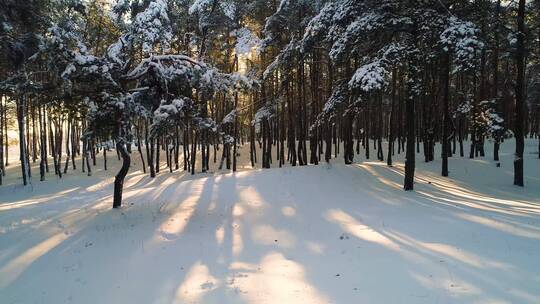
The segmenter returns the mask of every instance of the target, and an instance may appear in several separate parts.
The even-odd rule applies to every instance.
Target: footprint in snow
[[[165,240],[172,241],[177,239],[178,237],[178,235],[173,233],[165,232],[167,231],[160,230],[159,233]]]
[[[349,236],[345,234],[343,234],[339,237],[341,241],[342,240],[348,240],[349,238]]]

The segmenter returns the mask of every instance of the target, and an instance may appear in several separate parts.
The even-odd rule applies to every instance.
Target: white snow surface
[[[330,164],[269,170],[249,169],[249,145],[240,149],[240,172],[187,175],[181,172],[169,173],[164,167],[155,180],[140,172],[140,159],[135,148],[132,158],[134,164],[127,179],[124,192],[124,208],[111,210],[113,176],[119,163],[114,152],[109,153],[109,172],[103,171],[100,157],[91,177],[70,170],[61,181],[49,175],[47,181],[39,183],[35,164],[33,186],[20,187],[19,169],[13,160],[0,191],[0,303],[268,303],[285,304],[308,303],[540,303],[540,161],[536,152],[537,141],[527,140],[525,159],[526,188],[512,186],[513,140],[502,144],[500,169],[491,160],[491,144],[486,142],[487,156],[471,160],[457,156],[450,159],[450,178],[440,177],[440,160],[426,164],[418,154],[415,192],[403,192],[402,187],[403,172],[402,157],[396,154],[395,167],[356,155],[357,164],[346,166],[339,157]]]

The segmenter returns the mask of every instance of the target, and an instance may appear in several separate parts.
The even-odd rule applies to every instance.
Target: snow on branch
[[[372,62],[366,64],[357,69],[355,73],[349,82],[349,88],[358,88],[365,92],[382,89],[387,83],[388,72],[381,60],[377,59]]]
[[[265,105],[262,107],[255,113],[253,121],[251,123],[252,125],[256,125],[258,124],[265,119],[267,119],[271,118],[274,114],[275,110],[273,105],[269,104],[270,105]]]
[[[297,53],[298,51],[298,40],[292,39],[289,44],[285,47],[275,59],[266,69],[263,73],[263,79],[267,78],[277,69],[282,66],[288,65]]]
[[[439,43],[442,45],[444,52],[453,52],[454,60],[457,66],[457,70],[468,70],[474,67],[478,53],[484,48],[484,43],[479,39],[480,31],[474,23],[460,20],[453,16],[449,18],[449,25],[440,35],[440,39]]]
[[[172,29],[168,14],[168,5],[166,0],[155,0],[150,2],[147,8],[142,12],[136,15],[133,27],[135,33],[139,38],[142,44],[143,51],[146,53],[151,53],[156,45],[159,45],[165,52],[169,49],[172,36]]]
[[[130,79],[135,79],[143,77],[147,73],[151,71],[159,77],[167,82],[172,80],[176,77],[180,77],[190,78],[195,72],[205,68],[205,64],[197,61],[185,55],[153,55],[144,59],[130,72],[126,75]]]

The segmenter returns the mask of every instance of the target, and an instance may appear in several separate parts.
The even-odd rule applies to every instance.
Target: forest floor
[[[169,173],[165,168],[154,180],[141,173],[138,153],[133,156],[134,165],[126,181],[123,209],[111,210],[113,176],[118,165],[114,152],[109,159],[110,171],[102,171],[100,158],[91,178],[72,170],[61,180],[49,174],[47,182],[40,182],[34,177],[32,186],[22,187],[15,162],[10,166],[4,186],[0,186],[0,303],[274,303],[278,304],[325,303],[540,303],[540,167],[536,141],[528,140],[525,155],[526,188],[513,187],[513,140],[502,144],[500,168],[491,159],[491,144],[486,144],[487,157],[473,159],[454,157],[450,159],[450,178],[440,178],[440,158],[426,164],[418,153],[415,192],[402,191],[403,171],[402,156],[396,155],[395,167],[357,156],[357,164],[345,166],[341,158],[316,166],[248,171],[247,149],[241,149],[243,169],[237,173],[209,173],[192,176],[179,172]]]

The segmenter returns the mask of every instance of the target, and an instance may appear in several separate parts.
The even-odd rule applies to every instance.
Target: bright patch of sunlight
[[[203,190],[205,179],[201,179],[192,183],[190,190],[190,196],[182,202],[160,226],[158,230],[162,239],[171,240],[177,239],[184,230],[195,211]]]
[[[367,226],[363,224],[351,216],[343,211],[338,209],[333,209],[328,211],[325,215],[326,219],[329,221],[340,225],[342,229],[360,239],[369,242],[383,246],[387,248],[398,252],[400,248],[397,244],[387,237]]]
[[[435,258],[439,259],[442,257],[449,258],[473,267],[485,269],[492,268],[506,270],[510,270],[511,266],[488,258],[479,256],[460,248],[446,244],[440,243],[424,242],[420,241],[401,233],[395,231],[388,234],[390,236],[400,243],[407,245]]]
[[[211,275],[207,266],[199,262],[191,267],[184,280],[177,290],[175,299],[173,303],[198,303],[206,293],[215,289],[219,286],[220,281]]]
[[[453,278],[451,279],[445,279],[439,282],[439,286],[442,288],[446,288],[449,292],[451,296],[455,297],[467,295],[469,296],[476,295],[480,295],[483,291],[478,287],[471,283],[461,280],[458,278]]]
[[[295,243],[295,237],[291,233],[286,230],[280,230],[276,229],[269,225],[258,225],[252,230],[251,234],[252,240],[256,243],[264,245],[276,245],[280,247],[289,248],[293,247]]]
[[[225,227],[222,225],[216,229],[215,236],[216,240],[219,245],[222,245],[224,240],[225,234]]]
[[[282,253],[273,252],[262,258],[257,271],[246,271],[242,268],[238,269],[232,269],[238,271],[230,276],[228,280],[230,287],[241,295],[250,304],[268,303],[283,304],[302,304],[306,303],[315,304],[329,303],[329,299],[307,281],[305,271],[303,266],[296,262],[285,258]]]
[[[232,232],[232,254],[235,256],[239,255],[242,252],[243,248],[243,241],[241,232],[241,228],[239,222],[235,221],[231,224]]]
[[[68,238],[69,236],[62,232],[51,237],[27,250],[23,253],[8,263],[0,269],[0,288],[5,288],[19,276],[29,266],[35,261]]]
[[[482,294],[482,290],[478,287],[459,278],[452,277],[451,279],[447,278],[429,277],[424,275],[420,275],[415,273],[410,273],[411,277],[422,286],[429,289],[442,289],[447,291],[450,296],[455,297],[473,296]]]
[[[482,217],[470,214],[462,213],[456,215],[459,217],[466,220],[486,226],[504,232],[514,235],[529,238],[536,239],[540,239],[540,229],[533,227],[528,227],[533,231],[526,230],[517,226],[506,223],[485,217]]]
[[[109,177],[111,178],[106,178],[92,185],[85,188],[86,191],[92,192],[96,191],[101,190],[106,187],[109,186],[113,183],[114,179],[115,178]]]
[[[81,188],[79,187],[73,188],[58,192],[54,195],[50,195],[44,196],[40,198],[25,200],[17,202],[4,203],[0,203],[0,211],[6,211],[23,207],[34,205],[51,201],[53,201]]]
[[[311,252],[315,254],[323,254],[325,249],[325,245],[318,243],[309,241],[307,242],[306,243],[307,247],[309,250]]]
[[[233,207],[233,211],[232,212],[233,216],[240,216],[244,214],[245,213],[245,209],[241,206],[239,204],[235,204]]]
[[[253,264],[246,263],[236,261],[238,262],[233,262],[229,265],[229,269],[232,270],[237,271],[241,270],[248,271],[256,271],[257,269],[257,265]]]
[[[254,209],[263,207],[265,205],[264,201],[260,195],[254,187],[250,186],[246,187],[237,187],[238,194],[240,198],[244,205],[246,205],[246,206]]]
[[[290,206],[286,206],[281,209],[282,210],[282,214],[288,217],[292,217],[296,215],[296,209]]]
[[[386,165],[384,163],[376,162],[364,162],[364,163],[356,165],[357,166],[365,170],[383,184],[396,189],[401,189],[403,185],[390,179],[384,176],[378,172],[375,168],[377,167],[386,169],[387,168],[382,166]]]
[[[463,263],[479,268],[498,268],[503,269],[508,268],[504,264],[493,261],[473,254],[452,246],[446,244],[438,243],[418,243],[421,247],[436,253],[447,256]]]
[[[521,299],[525,302],[536,303],[540,303],[540,295],[536,294],[531,294],[525,291],[516,289],[517,288],[512,288],[507,292]]]

